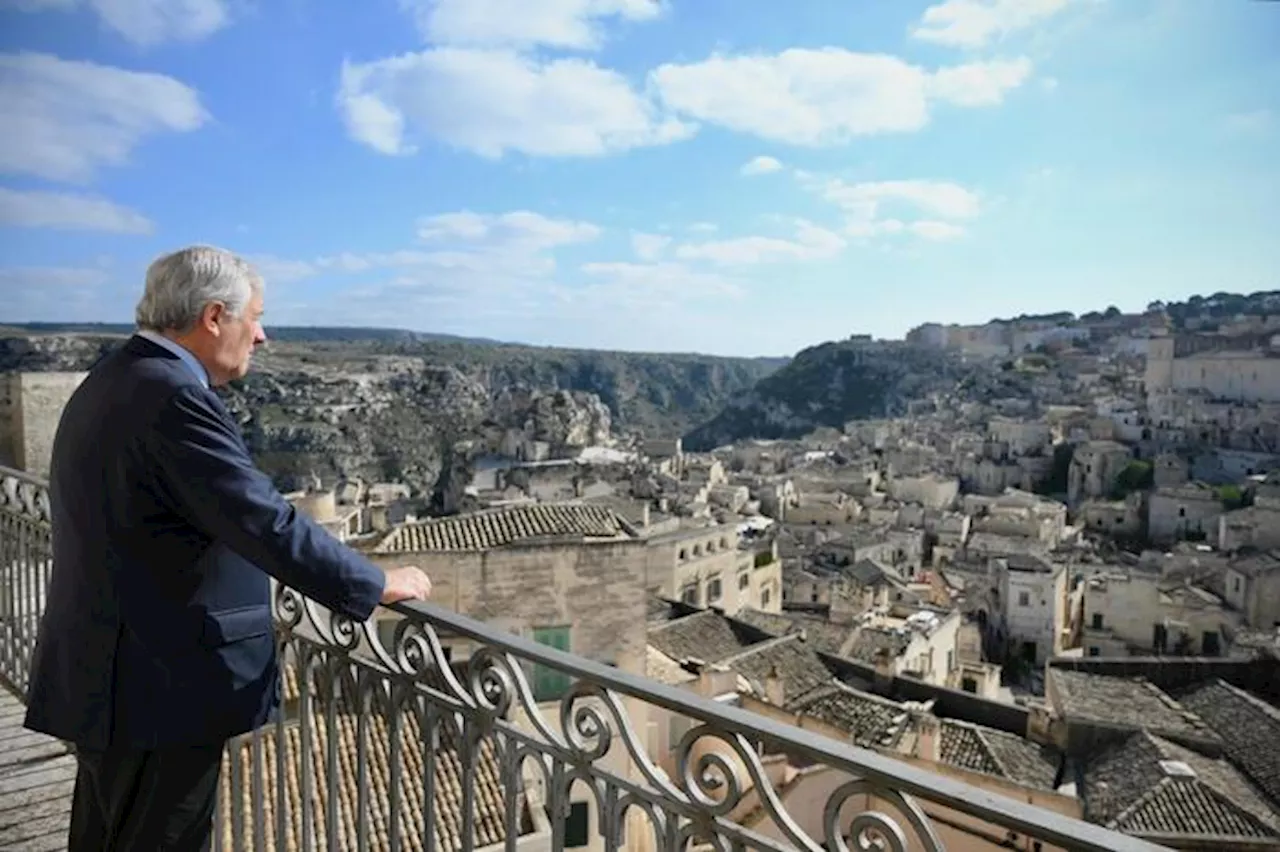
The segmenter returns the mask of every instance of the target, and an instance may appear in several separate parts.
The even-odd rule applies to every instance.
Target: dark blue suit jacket
[[[50,479],[53,568],[31,673],[26,726],[94,750],[115,743],[143,748],[217,743],[267,722],[280,702],[268,574],[335,611],[361,620],[370,616],[382,595],[386,576],[376,566],[343,545],[287,502],[252,460],[236,424],[221,402],[174,353],[137,335],[95,367],[67,403],[54,440]]]

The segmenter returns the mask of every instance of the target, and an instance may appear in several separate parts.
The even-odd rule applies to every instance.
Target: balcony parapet
[[[1161,847],[970,785],[907,763],[527,639],[428,602],[390,606],[402,618],[386,644],[374,621],[359,623],[329,612],[290,588],[275,586],[274,607],[282,670],[283,711],[275,723],[229,743],[223,772],[215,848],[224,850],[363,849],[598,849],[942,850],[958,816],[987,826],[987,834],[1018,849],[1055,848],[1088,852],[1147,852]],[[51,553],[47,492],[34,478],[0,468],[0,553],[5,601],[16,604],[0,613],[0,674],[22,693]],[[788,766],[829,767],[837,780],[817,803],[788,797],[797,774],[777,769],[783,754]],[[539,701],[534,686],[550,674],[561,679],[563,691],[554,701]],[[683,733],[667,753],[667,725],[654,724],[680,718]]]

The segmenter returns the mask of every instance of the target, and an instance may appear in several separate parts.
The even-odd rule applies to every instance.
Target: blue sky
[[[923,321],[974,322],[1026,312],[1124,308],[1201,293],[1280,289],[1280,4],[1239,0],[794,0],[111,0],[0,0],[0,219],[0,320],[130,320],[148,261],[192,241],[218,244],[254,258],[268,279],[268,323],[378,325],[568,346],[775,355],[856,332],[894,338]]]

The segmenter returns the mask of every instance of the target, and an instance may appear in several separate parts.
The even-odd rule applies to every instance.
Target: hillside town
[[[1026,382],[1030,395],[979,399],[960,388],[911,401],[905,415],[819,428],[798,439],[740,441],[705,452],[688,452],[678,436],[624,440],[596,427],[586,448],[540,440],[541,429],[515,427],[458,449],[468,459],[431,508],[405,483],[307,477],[290,485],[293,505],[381,565],[418,564],[432,577],[434,603],[557,648],[1111,829],[1182,849],[1280,849],[1280,294],[1271,295],[1273,313],[1228,313],[1214,296],[1189,309],[1019,318],[972,326],[925,325],[911,331],[906,342]],[[43,475],[55,416],[82,373],[14,373],[4,383],[9,464]],[[780,766],[780,800],[809,833],[822,836],[820,800],[834,783],[822,766]],[[651,759],[668,772],[689,720],[655,709],[641,729]],[[948,827],[949,849],[1056,848],[968,823]],[[579,790],[565,830],[588,848],[605,848],[586,828],[592,796]],[[556,702],[572,688],[566,676],[540,671],[531,681],[538,702]],[[400,614],[379,613],[378,634],[388,649],[397,643]],[[457,641],[452,659],[466,660],[466,642]]]

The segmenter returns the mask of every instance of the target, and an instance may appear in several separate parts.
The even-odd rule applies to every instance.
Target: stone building
[[[1103,657],[1176,653],[1203,656],[1218,656],[1226,651],[1226,638],[1238,631],[1243,620],[1240,612],[1225,605],[1222,599],[1200,585],[1162,576],[1157,566],[1145,570],[1140,566],[1131,566],[1127,571],[1115,570],[1093,576],[1086,582],[1083,612],[1083,646],[1087,655]]]
[[[643,676],[646,670],[647,582],[651,552],[646,541],[609,508],[594,505],[545,503],[503,508],[437,519],[396,528],[373,548],[370,557],[384,568],[410,563],[420,567],[433,579],[432,602],[545,645]],[[529,682],[537,702],[556,702],[568,693],[574,678],[549,666],[528,665]],[[580,784],[570,792],[569,810],[589,826],[587,850],[603,849],[596,799]],[[377,612],[379,639],[389,648],[401,616],[386,609]],[[474,647],[461,637],[439,637],[453,663],[470,657]],[[624,708],[638,731],[648,728],[648,704],[624,699]],[[635,771],[623,750],[604,759],[603,766],[624,776]]]
[[[1089,441],[1077,447],[1073,454],[1068,473],[1068,500],[1073,506],[1086,499],[1105,497],[1111,493],[1120,475],[1132,460],[1132,454],[1127,446],[1113,441]]]
[[[1179,341],[1172,337],[1153,338],[1149,343],[1145,381],[1148,395],[1197,394],[1211,398],[1250,402],[1280,402],[1280,358],[1274,357],[1274,347],[1209,350],[1183,353],[1179,351]],[[1213,345],[1231,345],[1216,341]]]
[[[84,372],[13,372],[0,375],[0,464],[28,471],[40,477],[48,477],[54,435],[63,410],[71,395],[88,374]]]
[[[1037,556],[1011,555],[993,560],[1001,606],[1000,627],[1014,654],[1037,666],[1064,651],[1068,622],[1068,573],[1065,566],[1054,564]]]
[[[1230,562],[1225,573],[1225,597],[1230,604],[1244,613],[1247,622],[1252,628],[1270,631],[1280,628],[1280,551],[1271,550],[1245,554]]]
[[[713,607],[731,616],[744,608],[778,612],[782,605],[782,561],[777,557],[776,546],[758,553],[742,546],[741,534],[736,527],[722,525],[685,529],[648,538],[648,587],[651,592],[692,605]]]
[[[1224,512],[1222,501],[1216,490],[1202,483],[1188,483],[1182,485],[1159,488],[1149,495],[1148,506],[1148,535],[1152,542],[1162,545],[1170,544],[1178,540],[1201,540],[1216,544],[1219,533],[1219,518]]]

